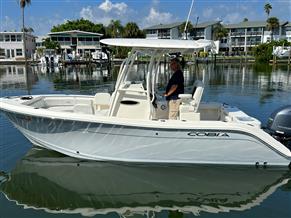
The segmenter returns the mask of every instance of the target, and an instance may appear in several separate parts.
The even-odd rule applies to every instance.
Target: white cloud
[[[203,17],[208,18],[212,17],[214,11],[213,8],[208,8],[204,10],[203,13]]]
[[[89,7],[82,8],[80,12],[80,17],[85,18],[83,19],[92,20],[90,21],[94,20],[93,11],[92,7],[91,6],[87,6]]]
[[[3,31],[12,31],[17,30],[17,26],[14,20],[11,18],[7,16],[4,16],[3,21],[1,18],[0,26],[0,30]]]
[[[230,13],[226,15],[223,19],[224,22],[227,23],[237,23],[242,21],[243,20],[243,16],[242,14],[238,12],[233,12],[235,13]]]
[[[80,17],[91,21],[97,23],[104,23],[102,24],[107,25],[109,24],[111,20],[120,20],[123,22],[128,22],[134,11],[128,8],[128,6],[126,3],[122,2],[117,3],[113,3],[109,0],[104,0],[101,4],[97,5],[94,7],[91,6],[83,7],[79,13]],[[133,16],[131,20],[135,19],[133,18]]]
[[[167,12],[160,12],[154,8],[151,8],[149,13],[147,17],[146,16],[144,20],[144,24],[145,26],[149,25],[153,25],[161,23],[165,24],[166,23],[170,23],[176,20],[171,13]]]
[[[110,0],[106,0],[98,6],[99,9],[104,11],[104,12],[108,13],[114,10],[115,10],[115,12],[119,14],[124,13],[125,13],[128,7],[126,3],[122,2],[121,3],[117,3],[113,4]]]

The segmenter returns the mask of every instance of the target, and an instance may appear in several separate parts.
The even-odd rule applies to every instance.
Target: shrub
[[[255,59],[258,62],[269,62],[269,60],[271,60],[273,56],[272,57],[273,47],[276,46],[291,46],[291,43],[286,40],[282,40],[278,41],[272,41],[268,43],[264,43],[257,46],[253,48]]]

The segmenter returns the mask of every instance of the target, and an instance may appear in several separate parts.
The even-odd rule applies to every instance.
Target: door
[[[76,37],[72,37],[72,45],[77,45],[77,38]]]
[[[10,52],[9,48],[8,50],[7,48],[6,53],[7,58],[10,58],[11,57]]]

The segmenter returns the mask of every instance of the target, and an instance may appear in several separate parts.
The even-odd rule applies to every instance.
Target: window
[[[18,68],[17,70],[18,74],[24,74],[24,69],[22,68]]]
[[[16,56],[22,56],[22,49],[16,49]]]
[[[11,35],[11,41],[14,42],[16,41],[16,35]]]
[[[0,35],[0,42],[4,41],[4,36],[2,35]]]
[[[1,48],[0,49],[0,56],[5,56],[5,50]]]
[[[21,41],[22,41],[22,35],[17,35],[16,38],[18,42]]]
[[[10,35],[5,35],[5,41],[8,42],[10,41]]]

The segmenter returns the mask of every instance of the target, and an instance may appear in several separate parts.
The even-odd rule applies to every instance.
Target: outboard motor
[[[291,105],[289,105],[280,108],[273,112],[269,118],[268,121],[266,129],[275,139],[279,141],[286,146],[291,150]]]

